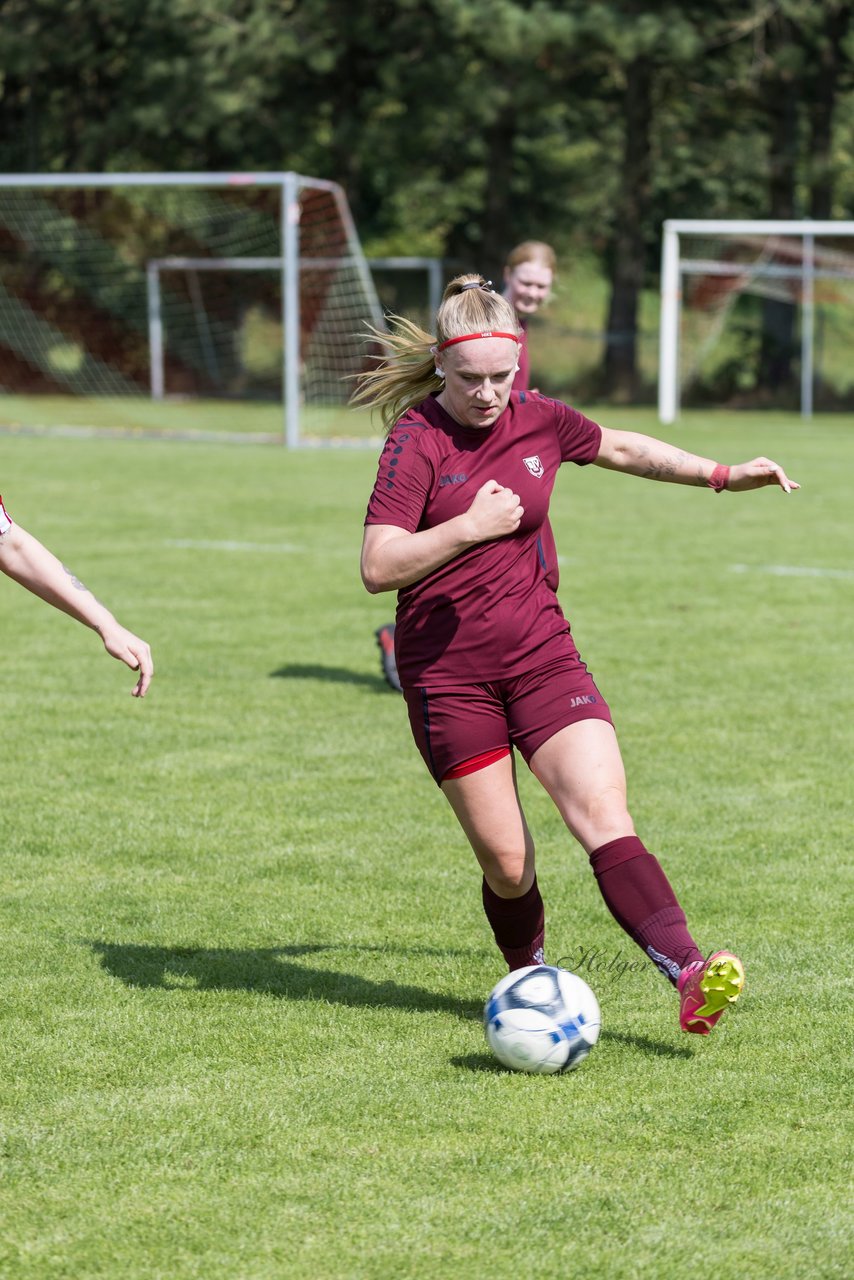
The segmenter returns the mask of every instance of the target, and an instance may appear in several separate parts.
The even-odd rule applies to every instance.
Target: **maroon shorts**
[[[434,778],[439,784],[451,770],[474,758],[497,749],[515,746],[528,763],[537,749],[562,728],[583,719],[600,719],[612,723],[610,711],[581,658],[576,654],[560,657],[533,671],[507,680],[442,687],[438,689],[415,688],[404,690],[414,740]]]

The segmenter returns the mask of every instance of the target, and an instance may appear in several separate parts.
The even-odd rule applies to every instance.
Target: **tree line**
[[[601,382],[615,398],[628,400],[638,393],[638,310],[640,290],[657,279],[661,223],[668,217],[850,218],[854,210],[854,25],[849,0],[683,0],[653,4],[630,0],[140,0],[4,0],[0,5],[0,168],[9,173],[159,170],[293,170],[338,181],[345,187],[366,250],[373,255],[422,254],[482,263],[487,274],[498,272],[507,246],[531,236],[552,241],[563,256],[582,245],[597,254],[610,286]],[[785,357],[792,310],[768,301],[768,376],[788,376],[769,362]]]

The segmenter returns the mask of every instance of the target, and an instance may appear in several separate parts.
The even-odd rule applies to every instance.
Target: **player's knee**
[[[573,813],[569,815],[569,826],[573,833],[586,848],[593,849],[622,836],[633,833],[634,826],[625,802],[625,797],[616,787],[587,798],[585,804],[575,806]]]
[[[494,892],[500,897],[509,898],[519,897],[527,891],[533,880],[533,869],[528,867],[523,859],[518,862],[495,864],[485,871],[487,882]]]
[[[535,858],[535,848],[533,840],[524,823],[511,825],[495,824],[490,829],[467,833],[474,852],[489,883],[500,896],[513,897],[525,892],[531,883]]]

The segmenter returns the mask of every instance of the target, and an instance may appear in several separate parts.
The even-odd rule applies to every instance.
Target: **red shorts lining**
[[[454,766],[443,775],[441,782],[465,776],[481,770],[485,768],[510,754],[510,747],[502,746],[478,754]]]

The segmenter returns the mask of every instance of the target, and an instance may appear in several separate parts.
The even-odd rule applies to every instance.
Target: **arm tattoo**
[[[64,572],[70,577],[72,584],[77,590],[87,592],[89,590],[75,575],[67,566],[62,565]]]
[[[642,473],[643,477],[658,480],[667,480],[669,477],[685,473],[690,463],[696,463],[696,470],[692,480],[696,485],[705,485],[705,479],[702,462],[694,455],[684,451],[680,451],[673,455],[665,455],[657,461],[650,460],[646,468]],[[640,452],[642,457],[650,455],[650,450],[645,446]]]

